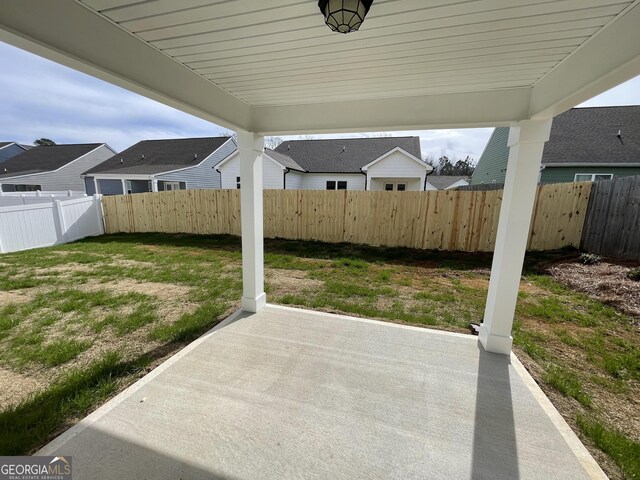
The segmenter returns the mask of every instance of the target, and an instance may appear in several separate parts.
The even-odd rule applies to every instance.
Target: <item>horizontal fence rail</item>
[[[613,179],[594,183],[589,203],[583,232],[581,248],[586,251],[597,254],[630,260],[640,261],[640,176]]]
[[[352,243],[385,246],[472,252],[493,250],[497,229],[502,191],[432,191],[422,192],[266,190],[264,194],[264,237]],[[240,235],[240,190],[177,190],[177,191],[103,197],[103,205],[106,233],[133,232],[151,232]],[[591,187],[591,183],[571,183],[539,186],[529,245],[529,250],[546,250],[579,245]]]
[[[103,220],[100,199],[97,195],[93,197],[85,197],[63,201],[57,200],[29,205],[23,205],[0,207],[0,253],[18,251],[70,242],[84,237],[100,235],[104,233]]]

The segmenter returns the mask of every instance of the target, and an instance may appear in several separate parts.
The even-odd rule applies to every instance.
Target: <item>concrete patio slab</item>
[[[325,478],[338,479],[374,478],[423,479],[568,479],[607,478],[515,357],[483,352],[475,337],[270,305],[256,314],[238,313],[182,351],[41,450],[38,455],[72,455],[75,479],[241,479]]]

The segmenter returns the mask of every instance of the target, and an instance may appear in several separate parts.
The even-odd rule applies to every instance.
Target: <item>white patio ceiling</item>
[[[474,0],[375,0],[361,31],[347,35],[332,33],[324,24],[315,0],[154,0],[59,0],[52,2],[25,0],[2,3],[0,21],[0,39],[85,71],[229,127],[264,133],[282,133],[500,125],[528,118],[550,116],[640,73],[640,0]]]

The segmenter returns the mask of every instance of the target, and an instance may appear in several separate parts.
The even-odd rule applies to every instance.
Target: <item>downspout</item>
[[[423,189],[423,191],[426,191],[426,187],[428,180],[428,175],[434,172],[433,168],[432,171],[428,173],[425,174],[425,179]]]
[[[286,190],[286,175],[290,172],[290,168],[285,168],[283,175],[283,189]]]
[[[222,182],[222,172],[215,166],[213,167],[212,167],[215,171],[219,173],[220,177],[220,189],[224,188],[223,187]]]
[[[366,171],[362,171],[361,169],[361,173],[365,176],[364,189],[366,191],[367,191],[368,177],[368,175]]]
[[[538,182],[538,184],[540,184],[542,179],[542,174],[545,169],[546,169],[546,165],[542,164],[540,168]]]

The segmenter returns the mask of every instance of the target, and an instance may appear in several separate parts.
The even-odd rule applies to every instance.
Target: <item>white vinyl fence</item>
[[[79,191],[72,191],[51,191],[19,192],[0,192],[0,207],[19,205],[28,205],[42,203],[50,203],[56,200],[68,200],[74,198],[86,197],[86,193]]]
[[[0,207],[0,253],[10,252],[48,246],[70,242],[84,237],[102,235],[104,231],[100,195],[89,196],[68,200],[57,200],[29,205],[20,205],[4,207]]]

